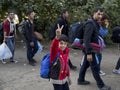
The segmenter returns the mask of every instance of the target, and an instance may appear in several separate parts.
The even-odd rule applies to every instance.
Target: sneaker
[[[99,74],[102,76],[106,75],[106,73],[101,70],[100,70]]]
[[[10,60],[10,62],[15,63],[19,62],[15,60]]]
[[[99,89],[100,90],[111,90],[111,87],[110,86],[106,86],[105,84],[105,86]]]
[[[38,62],[34,59],[32,59],[34,63],[36,63]]]
[[[115,74],[119,74],[120,76],[120,70],[114,69],[113,72]]]
[[[32,66],[36,66],[34,62],[30,62],[28,63]]]
[[[86,85],[90,84],[90,82],[85,80],[85,81],[82,82],[78,81],[78,85]]]
[[[4,59],[3,59],[0,61],[4,64],[8,63],[7,62],[6,63]]]

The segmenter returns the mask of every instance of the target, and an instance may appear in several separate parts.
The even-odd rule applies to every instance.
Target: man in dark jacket
[[[103,9],[101,7],[97,7],[94,11],[93,17],[91,22],[91,20],[88,20],[88,21],[85,25],[84,40],[83,38],[85,46],[86,47],[84,51],[84,60],[82,65],[80,69],[78,81],[79,86],[80,85],[85,85],[90,84],[90,82],[85,80],[85,74],[88,67],[90,66],[92,71],[93,76],[97,83],[98,88],[101,90],[111,90],[111,88],[110,87],[105,85],[101,78],[99,74],[99,68],[100,70],[99,66],[99,62],[96,54],[95,51],[94,53],[91,45],[91,43],[95,43],[98,44],[99,29],[99,25],[97,21],[97,19],[98,21],[100,17],[101,18],[103,14]]]
[[[34,35],[34,23],[33,22],[35,14],[33,10],[28,10],[27,12],[28,20],[25,21],[24,30],[25,28],[25,34],[24,35],[26,40],[27,52],[27,58],[29,62],[30,65],[35,66],[36,61],[33,59],[34,56],[38,49],[38,46],[37,41]]]
[[[59,17],[52,29],[50,33],[50,39],[54,39],[56,35],[55,30],[57,29],[57,25],[58,23],[61,27],[63,25],[64,26],[62,30],[62,34],[66,34],[64,35],[68,36],[69,29],[69,25],[67,19],[67,18],[69,15],[68,10],[67,9],[63,9],[61,13],[60,19]]]

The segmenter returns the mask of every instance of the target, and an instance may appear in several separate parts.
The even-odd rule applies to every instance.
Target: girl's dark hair
[[[63,34],[62,34],[59,39],[61,41],[69,42],[67,41],[69,41],[67,36]]]
[[[102,20],[108,19],[109,17],[105,12],[102,17]]]

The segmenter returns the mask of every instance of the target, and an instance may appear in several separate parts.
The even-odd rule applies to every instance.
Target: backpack
[[[91,23],[95,26],[96,26],[92,19],[87,20],[89,21],[79,23],[74,25],[77,25],[75,27],[77,28],[74,28],[74,32],[75,36],[72,43],[71,47],[74,49],[78,49],[83,50],[84,48],[82,44],[83,44],[84,32],[84,28],[86,23]]]
[[[59,18],[58,19],[55,23],[51,25],[49,32],[49,39],[52,40],[55,38],[56,34],[57,24],[61,22],[61,20],[63,19]],[[65,27],[65,26],[64,25],[64,27]]]
[[[75,36],[75,38],[83,39],[84,34],[84,30],[85,22],[81,22],[76,29]]]
[[[18,26],[18,30],[21,34],[25,34],[25,31],[24,26],[26,22],[30,23],[29,22],[28,20],[23,20]]]
[[[81,39],[83,39],[84,31],[85,22],[77,22],[73,24],[71,28],[70,37],[70,42],[73,43],[73,42],[76,38]]]
[[[111,39],[113,42],[114,43],[120,43],[120,26],[116,26],[114,29],[113,27]]]
[[[55,31],[55,24],[51,26],[49,32],[49,36],[50,40],[53,40],[56,34]]]
[[[3,41],[4,35],[3,26],[3,22],[1,22],[0,25],[0,43],[4,42]]]
[[[93,20],[91,19],[88,20],[84,22],[79,23],[76,28],[75,33],[75,38],[77,38],[81,40],[82,41],[84,37],[84,28],[86,24],[87,23],[91,23],[95,26],[96,26]]]
[[[81,22],[77,22],[73,24],[72,24],[70,28],[69,35],[69,39],[71,43],[73,42],[76,37],[76,31]]]
[[[42,59],[40,65],[40,77],[47,79],[51,78],[50,77],[50,66],[51,68],[50,61],[50,53],[47,53]],[[57,59],[59,55],[58,53],[56,57],[53,61],[52,64],[53,65]]]

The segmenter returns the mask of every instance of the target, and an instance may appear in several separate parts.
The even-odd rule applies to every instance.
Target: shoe
[[[38,62],[34,59],[32,59],[34,63],[36,63]]]
[[[3,59],[0,61],[4,64],[8,63],[7,62],[6,63],[4,59]]]
[[[14,60],[10,60],[10,62],[14,63],[18,63],[18,61]]]
[[[120,70],[114,69],[113,72],[115,74],[119,74],[120,76]]]
[[[99,89],[100,90],[111,90],[111,87],[110,86],[106,86],[105,84],[105,86]]]
[[[36,66],[34,62],[30,62],[28,63],[32,66]]]
[[[72,65],[70,68],[70,69],[75,70],[77,69],[77,66]]]
[[[82,82],[78,81],[78,85],[86,85],[90,84],[90,82],[85,80],[85,81]]]
[[[105,73],[104,73],[101,69],[99,73],[102,77],[103,76],[107,74]]]

